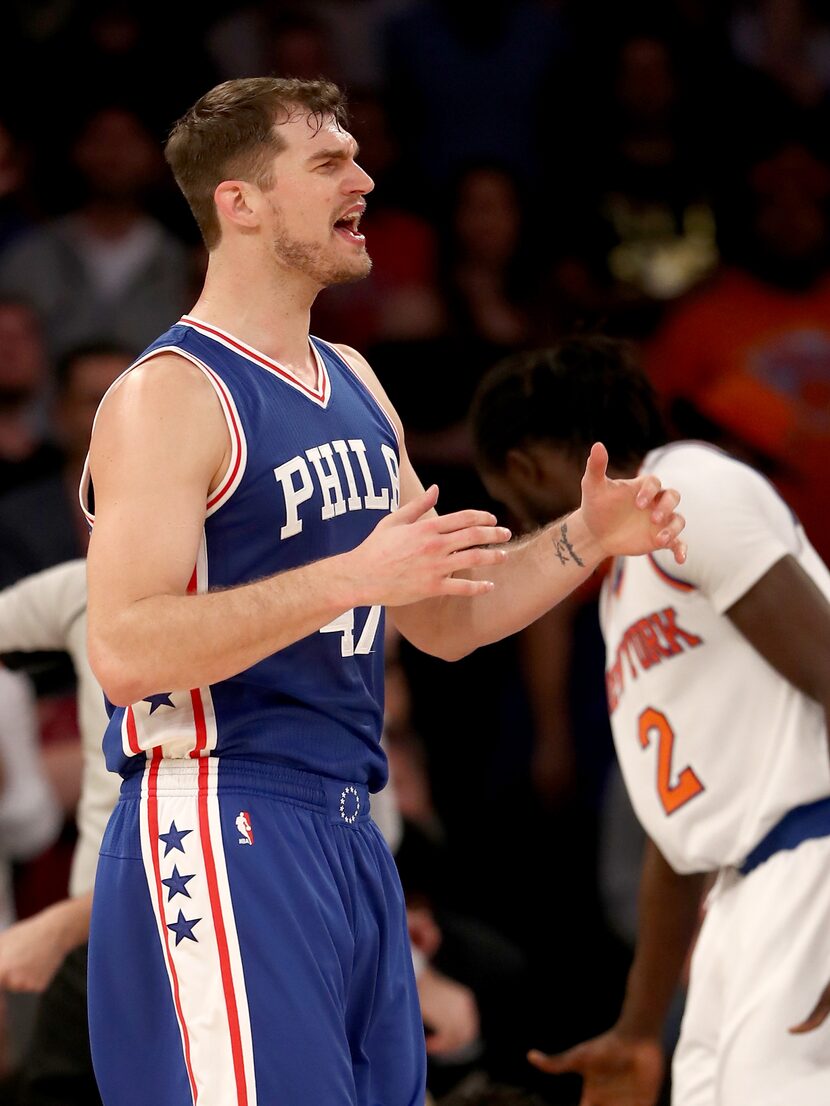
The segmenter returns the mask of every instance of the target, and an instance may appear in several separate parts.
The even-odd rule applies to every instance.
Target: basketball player
[[[816,1106],[830,1102],[830,1026],[820,1026],[827,1004],[808,1019],[830,964],[830,759],[827,747],[830,692],[830,576],[796,520],[771,486],[749,467],[702,442],[666,443],[653,395],[625,347],[609,339],[584,337],[511,359],[494,368],[481,384],[472,414],[480,469],[488,488],[529,529],[578,504],[580,468],[596,437],[608,444],[610,470],[620,477],[653,475],[682,487],[690,556],[680,565],[658,550],[644,558],[617,557],[603,587],[600,610],[606,646],[606,679],[614,741],[631,802],[650,838],[643,866],[637,948],[619,1020],[610,1031],[557,1057],[530,1056],[542,1070],[583,1074],[582,1106],[652,1106],[660,1089],[663,1064],[659,1041],[665,1015],[695,928],[704,874],[718,872],[692,963],[689,995],[673,1068],[674,1106]]]
[[[83,498],[94,526],[89,556],[89,643],[91,662],[114,710],[104,740],[109,767],[124,776],[121,799],[105,834],[96,880],[90,939],[90,1022],[96,1074],[106,1106],[255,1105],[414,1106],[424,1100],[424,1041],[399,882],[387,848],[369,816],[369,792],[382,788],[387,770],[381,748],[383,610],[389,606],[400,632],[421,648],[450,659],[522,627],[567,594],[608,554],[666,548],[683,561],[678,495],[650,475],[621,483],[606,479],[603,447],[590,454],[583,507],[533,540],[504,549],[510,533],[483,511],[436,515],[437,488],[423,490],[407,458],[400,423],[367,363],[354,351],[309,338],[309,309],[321,287],[365,276],[371,266],[359,225],[372,182],[359,167],[337,88],[324,83],[259,78],[225,83],[205,95],[176,125],[167,145],[167,158],[202,230],[210,254],[205,287],[194,309],[151,345],[103,400],[93,433]]]

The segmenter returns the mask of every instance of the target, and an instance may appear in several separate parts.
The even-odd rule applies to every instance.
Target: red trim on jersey
[[[190,690],[196,736],[196,745],[189,755],[192,759],[200,757],[207,745],[207,731],[204,708],[200,688]],[[198,561],[195,566],[187,587],[187,594],[196,594],[198,586]]]
[[[157,779],[161,758],[161,749],[154,749],[148,776],[148,829],[154,872],[157,907],[164,935],[164,950],[172,983],[173,996],[176,1013],[182,1032],[185,1063],[192,1093],[194,1106],[198,1100],[198,1090],[191,1065],[189,1036],[181,1005],[178,979],[170,947],[170,933],[166,923],[159,853],[159,833],[157,787]]]
[[[133,754],[140,754],[142,750],[139,744],[138,739],[135,718],[132,706],[126,707],[126,725],[129,748]]]
[[[204,369],[209,372],[223,398],[227,417],[232,426],[236,445],[236,459],[232,469],[224,483],[207,501],[207,509],[211,508],[224,496],[235,480],[241,464],[243,452],[240,428],[235,415],[232,402],[228,391],[222,379],[205,364]]]
[[[672,576],[661,567],[654,558],[653,554],[649,553],[648,560],[658,575],[665,583],[674,588],[683,592],[688,592],[697,590],[696,586]]]
[[[209,758],[202,758],[199,767],[199,787],[198,792],[199,828],[204,858],[212,916],[219,955],[221,974],[230,1034],[238,1106],[247,1106],[248,1098],[240,1026],[225,925],[223,916],[210,831],[208,806]]]
[[[325,371],[317,370],[322,382],[317,389],[311,388],[305,384],[288,369],[226,333],[205,323],[184,315],[181,321],[229,345],[245,356],[260,364],[297,387],[310,397],[319,402],[326,404],[328,396],[327,389],[328,379]]]

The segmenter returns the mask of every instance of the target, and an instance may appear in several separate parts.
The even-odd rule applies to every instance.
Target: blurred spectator
[[[530,303],[533,297],[538,273],[529,245],[530,206],[524,201],[515,177],[503,167],[493,163],[474,163],[465,167],[459,175],[452,190],[448,232],[444,237],[445,248],[443,285],[448,305],[450,329],[463,337],[487,343],[495,353],[520,346],[527,341],[530,331]]]
[[[108,102],[130,103],[153,130],[162,133],[215,78],[201,42],[198,5],[186,1],[173,5],[142,5],[125,0],[42,0],[18,5],[30,9],[19,28],[19,56],[14,59],[20,73],[31,67],[48,74],[52,90],[72,89],[71,97],[54,95],[51,110],[59,132],[75,125],[75,121]],[[35,100],[21,104],[21,112],[30,111],[29,122],[33,128],[39,124],[38,106]],[[6,88],[10,92],[18,91],[7,76]]]
[[[713,283],[675,310],[646,352],[651,377],[669,401],[678,431],[687,436],[707,436],[748,457],[769,474],[800,518],[821,556],[830,557],[830,525],[824,497],[830,460],[830,166],[800,142],[779,140],[774,149],[749,167],[721,222],[724,253],[729,261]]]
[[[402,834],[398,831],[394,852],[406,898],[410,936],[425,1027],[429,1061],[427,1086],[436,1094],[445,1092],[474,1068],[498,1077],[512,1076],[524,1063],[523,1016],[515,1010],[524,988],[526,967],[521,952],[495,929],[458,910],[454,886],[458,875],[450,860],[442,826],[435,811],[423,745],[412,724],[410,687],[399,653],[400,635],[391,627],[386,628],[384,743],[389,758],[390,782]],[[389,803],[385,791],[372,799],[373,817]]]
[[[464,0],[424,0],[388,23],[386,69],[395,130],[405,143],[408,160],[417,176],[435,189],[447,183],[462,166],[473,160],[494,159],[504,164],[526,184],[538,173],[543,136],[549,128],[545,91],[565,43],[555,10],[532,0],[492,0],[485,11],[473,12]]]
[[[351,131],[360,145],[359,162],[375,183],[361,225],[372,260],[372,270],[368,278],[352,284],[335,286],[325,290],[313,305],[314,331],[359,349],[366,349],[377,342],[416,339],[438,333],[445,319],[437,290],[437,245],[434,230],[424,218],[406,209],[406,190],[401,180],[397,143],[392,135],[382,99],[365,91],[350,98]]]
[[[209,30],[206,38],[207,48],[221,79],[263,75],[273,72],[281,76],[308,76],[313,79],[323,74],[330,77],[336,72],[347,87],[378,88],[383,84],[381,26],[384,20],[411,5],[412,0],[305,0],[303,4],[271,0],[262,3],[244,5],[230,14],[223,14]],[[288,32],[278,50],[274,51],[274,32],[282,24]]]
[[[672,40],[652,30],[628,30],[614,44],[609,57],[602,51],[573,79],[576,103],[564,160],[558,147],[550,166],[553,183],[554,252],[558,258],[552,295],[560,326],[579,320],[600,318],[629,334],[647,333],[659,318],[663,303],[682,295],[708,275],[718,260],[712,204],[715,164],[710,151],[717,134],[707,98],[682,63],[693,60]],[[570,171],[561,173],[563,159]]]
[[[30,227],[34,216],[34,206],[28,186],[29,152],[8,121],[0,119],[0,254],[23,233]]]
[[[733,51],[740,62],[768,77],[793,104],[803,109],[815,108],[826,102],[830,87],[830,23],[825,5],[812,0],[751,0],[738,4],[730,21],[730,35]]]
[[[62,821],[60,809],[41,764],[34,698],[29,681],[22,675],[0,667],[0,829],[0,928],[6,928],[13,922],[15,914],[10,877],[9,861],[30,859],[47,847],[57,836]]]
[[[231,14],[222,16],[206,35],[207,48],[222,79],[275,74],[279,76],[313,80],[322,77],[337,81],[338,74],[327,26],[316,15],[313,4],[288,4],[273,0],[265,3],[243,6]]]
[[[33,859],[56,839],[63,823],[61,810],[45,773],[40,754],[36,711],[32,689],[27,678],[0,667],[0,931],[14,923],[15,911],[12,883],[12,863]],[[7,1009],[4,995],[0,999],[0,1075],[7,1075],[10,1068],[16,1067],[30,1031],[31,1007],[11,1000]]]
[[[117,345],[104,343],[79,348],[66,354],[58,366],[55,424],[60,450],[60,464],[38,479],[34,479],[0,496],[0,586],[7,586],[23,576],[84,554],[88,540],[88,532],[78,505],[78,490],[96,408],[110,384],[131,362],[133,355]]]
[[[442,490],[442,510],[449,510],[467,494],[481,501],[484,495],[472,469],[466,414],[479,377],[498,357],[530,340],[539,266],[531,245],[530,213],[514,176],[500,164],[476,162],[465,167],[458,176],[450,196],[442,236],[440,287],[447,321],[443,334],[418,341],[381,343],[370,352],[372,361],[406,426],[408,449],[424,480],[438,482]]]
[[[120,778],[106,771],[100,740],[106,723],[103,695],[89,668],[86,653],[86,564],[79,559],[34,575],[0,592],[0,651],[68,650],[78,681],[78,718],[83,758],[83,776],[77,816],[78,838],[72,860],[68,898],[58,901],[0,934],[0,987],[9,992],[44,992],[35,1022],[34,1033],[22,1065],[22,1081],[26,1091],[19,1106],[43,1106],[59,1102],[64,1106],[93,1106],[99,1102],[89,1052],[86,1009],[86,945],[97,856],[107,819],[118,796]]]
[[[60,453],[53,443],[43,440],[43,410],[49,383],[48,362],[40,328],[34,311],[25,301],[0,295],[0,496],[14,488],[53,473],[60,465]]]
[[[27,298],[41,315],[49,348],[54,355],[104,334],[139,350],[170,325],[189,304],[189,262],[182,244],[145,211],[145,196],[164,170],[160,150],[137,115],[122,107],[101,107],[84,123],[72,147],[72,166],[81,176],[84,194],[79,206],[66,215],[37,228],[9,248],[0,260],[0,292]]]

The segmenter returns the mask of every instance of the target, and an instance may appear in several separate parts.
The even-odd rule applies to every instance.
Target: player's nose
[[[364,169],[356,163],[354,163],[353,170],[349,180],[349,191],[363,195],[367,194],[373,190],[375,186],[374,181]]]

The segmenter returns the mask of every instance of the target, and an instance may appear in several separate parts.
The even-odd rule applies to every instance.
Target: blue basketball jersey
[[[149,346],[131,369],[166,351],[175,352],[199,367],[212,383],[225,415],[231,439],[231,461],[222,481],[207,503],[202,541],[189,590],[196,593],[243,584],[353,549],[399,503],[399,445],[394,425],[364,383],[332,347],[318,339],[310,339],[318,370],[315,387],[308,387],[285,368],[219,328],[187,316]],[[383,710],[383,609],[362,607],[347,611],[323,628],[227,680],[197,689],[158,689],[139,703],[113,709],[103,743],[109,769],[127,776],[144,768],[148,756],[175,758],[214,756],[268,762],[381,788],[386,780],[386,760],[379,743]]]

